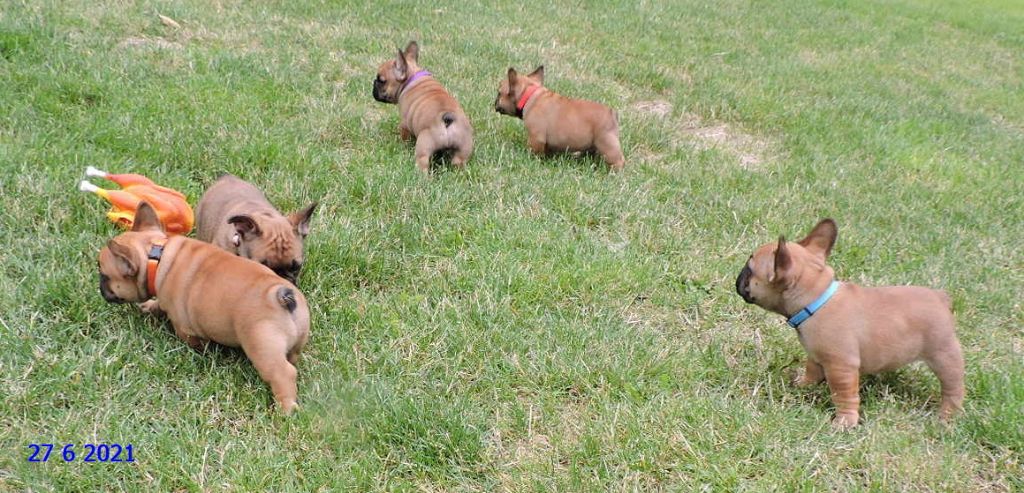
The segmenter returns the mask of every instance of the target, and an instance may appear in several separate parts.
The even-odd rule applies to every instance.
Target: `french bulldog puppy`
[[[399,50],[396,58],[380,65],[373,83],[373,98],[378,101],[398,105],[400,112],[399,134],[404,141],[415,137],[415,158],[418,169],[424,173],[429,173],[430,159],[436,153],[449,150],[452,155],[452,165],[462,169],[473,151],[473,130],[469,120],[459,104],[430,73],[418,65],[418,44],[412,40],[403,51]]]
[[[940,418],[945,422],[962,409],[964,394],[964,363],[956,334],[950,296],[941,291],[917,286],[865,287],[835,280],[834,270],[825,263],[838,235],[834,220],[824,219],[817,224],[807,237],[797,242],[788,242],[781,236],[778,241],[762,245],[750,257],[736,280],[736,290],[745,301],[788,317],[808,355],[805,372],[795,384],[808,387],[826,380],[837,409],[832,425],[841,429],[857,425],[859,420],[859,376],[892,370],[922,359],[938,377],[941,387]]]
[[[522,119],[528,134],[528,145],[535,154],[542,155],[558,152],[590,152],[595,151],[601,155],[613,171],[617,172],[623,169],[625,162],[620,144],[618,119],[614,110],[602,104],[590,101],[565,97],[544,88],[544,67],[540,66],[533,72],[525,76],[518,74],[514,68],[508,68],[507,77],[501,81],[495,103],[495,111]]]
[[[303,243],[309,231],[310,218],[317,206],[315,202],[303,209],[284,216],[268,201],[263,193],[253,185],[230,174],[224,174],[202,196],[196,207],[197,229],[196,236],[199,240],[209,242],[232,253],[258,262],[268,267],[280,276],[295,284],[303,262]]]
[[[293,284],[279,277],[267,267],[232,254],[213,245],[179,235],[168,238],[153,208],[144,202],[138,207],[132,229],[110,240],[99,253],[100,291],[105,300],[112,303],[141,302],[144,311],[166,314],[173,326],[176,335],[193,349],[202,351],[209,341],[232,347],[241,347],[260,375],[270,386],[281,412],[289,415],[297,406],[296,364],[309,335],[310,318],[306,298]]]

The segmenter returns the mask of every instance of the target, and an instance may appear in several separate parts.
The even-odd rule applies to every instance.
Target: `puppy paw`
[[[952,424],[955,420],[956,416],[962,410],[958,407],[952,406],[941,406],[939,414],[939,421],[943,424],[947,425]]]
[[[138,304],[138,306],[142,312],[157,315],[163,313],[159,306],[159,303],[157,299],[151,299],[149,300]]]
[[[298,403],[293,400],[288,400],[286,401],[279,402],[279,408],[281,413],[286,416],[290,415],[299,408]]]
[[[833,429],[842,431],[843,430],[847,430],[857,426],[859,419],[858,413],[854,411],[855,412],[840,412],[834,417],[831,423]]]
[[[795,387],[802,388],[810,387],[819,384],[821,380],[810,378],[805,373],[801,372],[794,378],[792,382]]]

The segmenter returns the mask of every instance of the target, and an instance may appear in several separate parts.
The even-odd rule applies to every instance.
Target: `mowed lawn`
[[[323,2],[7,0],[0,13],[0,491],[307,491],[631,491],[640,490],[1011,491],[1024,489],[1024,6],[1014,0],[693,2]],[[140,172],[186,193],[193,204],[220,172],[231,172],[260,186],[282,211],[319,200],[300,283],[313,311],[312,336],[299,368],[300,411],[287,419],[273,412],[271,393],[241,352],[225,349],[196,354],[175,338],[168,324],[127,305],[107,305],[98,292],[96,253],[117,230],[104,217],[106,203],[75,188],[87,164],[116,172]],[[831,431],[828,388],[797,389],[790,383],[804,356],[793,329],[734,294],[733,280],[754,248],[783,234],[798,239],[823,216],[836,219],[840,233],[831,261],[841,279],[868,285],[923,284],[951,293],[967,363],[966,413],[948,428],[937,423],[938,381],[922,363],[862,381],[862,426],[846,433]],[[542,159],[529,154],[522,122],[493,111],[496,90],[509,65],[527,71],[544,63],[550,90],[607,103],[618,110],[627,171],[617,176],[587,156]],[[421,62],[460,100],[476,128],[476,152],[464,173],[442,166],[427,180],[413,166],[413,148],[398,139],[398,109],[371,99],[375,68],[412,38],[421,42]],[[133,444],[133,464],[64,463],[56,450],[47,463],[28,463],[30,443]],[[175,19],[181,27],[164,26],[157,14]]]

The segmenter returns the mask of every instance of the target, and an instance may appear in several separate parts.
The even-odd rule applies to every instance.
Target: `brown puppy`
[[[114,238],[99,252],[100,290],[105,300],[112,303],[137,302],[158,298],[142,304],[142,310],[155,313],[164,312],[169,317],[177,336],[194,349],[201,351],[209,340],[230,347],[241,347],[261,376],[271,387],[276,401],[283,413],[288,414],[297,406],[296,363],[309,334],[309,312],[305,298],[295,286],[277,276],[265,266],[231,254],[210,244],[180,236],[167,237],[152,207],[143,202],[138,208],[132,230]]]
[[[411,40],[404,52],[399,50],[396,58],[380,65],[373,86],[373,96],[377,101],[399,105],[400,115],[400,136],[404,140],[416,137],[415,158],[418,169],[425,173],[429,172],[430,159],[436,153],[442,151],[452,151],[452,164],[462,169],[473,151],[473,130],[467,117],[458,103],[431,74],[418,65],[418,44]]]
[[[956,336],[950,298],[945,292],[917,286],[899,286],[870,288],[844,282],[834,282],[834,271],[825,262],[837,238],[837,226],[831,219],[824,219],[803,239],[793,244],[780,237],[778,243],[769,243],[757,248],[737,278],[736,289],[745,301],[788,317],[808,355],[805,372],[797,382],[797,386],[808,386],[827,380],[837,412],[832,425],[838,428],[848,428],[859,423],[859,375],[893,370],[915,361],[924,360],[941,382],[940,418],[945,422],[961,409],[964,396],[964,364],[959,343]]]
[[[270,204],[263,193],[253,185],[229,174],[220,177],[204,194],[197,205],[195,213],[197,220],[197,238],[215,245],[237,255],[253,260],[267,266],[280,276],[295,283],[303,262],[303,242],[309,231],[309,221],[317,205],[315,202],[304,209],[284,216]]]
[[[523,119],[528,135],[528,144],[532,152],[540,155],[557,152],[595,151],[602,155],[613,171],[621,171],[625,163],[619,140],[619,131],[617,115],[611,108],[595,102],[565,97],[548,90],[543,86],[544,67],[540,66],[531,74],[524,76],[519,75],[514,68],[509,68],[506,79],[501,82],[495,104],[496,112]]]

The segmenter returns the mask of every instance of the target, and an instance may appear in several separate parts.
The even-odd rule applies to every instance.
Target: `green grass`
[[[0,490],[540,491],[661,490],[1003,491],[1024,489],[1024,118],[1024,6],[1011,0],[744,2],[522,2],[138,2],[13,0],[0,7],[0,459]],[[74,190],[86,165],[143,173],[196,199],[220,172],[229,171],[260,185],[283,211],[320,199],[301,284],[313,311],[312,338],[300,367],[300,412],[287,419],[273,413],[270,392],[238,351],[190,352],[159,319],[103,302],[96,285],[95,252],[117,231],[104,219],[101,199]],[[781,234],[799,236],[825,215],[841,225],[832,262],[841,278],[869,285],[924,284],[951,292],[967,361],[967,411],[952,428],[937,424],[938,381],[922,364],[864,381],[861,427],[845,434],[831,431],[827,389],[798,390],[789,384],[803,351],[782,319],[746,305],[733,292],[733,279],[751,250]],[[495,90],[508,65],[527,70],[543,62],[553,91],[606,102],[619,110],[628,170],[614,177],[592,158],[530,156],[521,122],[493,112]],[[422,61],[462,103],[476,127],[477,149],[465,173],[442,169],[428,180],[416,172],[411,147],[399,141],[397,108],[372,101],[370,83],[377,65],[414,37],[420,41]],[[132,442],[137,461],[133,464],[27,463],[28,443]],[[180,21],[179,30],[161,26],[157,12]]]

